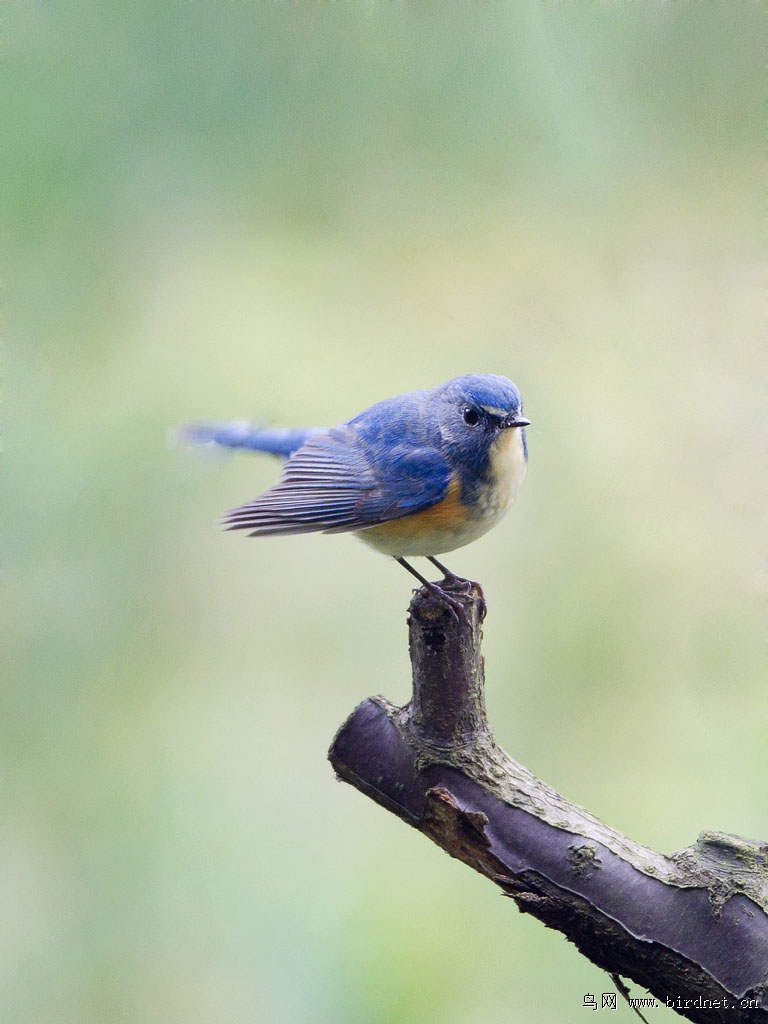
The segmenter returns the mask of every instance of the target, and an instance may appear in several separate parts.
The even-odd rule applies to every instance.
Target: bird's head
[[[444,439],[449,445],[468,451],[491,449],[507,430],[520,430],[524,440],[522,429],[531,422],[522,415],[522,401],[519,390],[513,382],[506,377],[488,374],[476,374],[456,378],[446,383],[441,390],[441,428]]]

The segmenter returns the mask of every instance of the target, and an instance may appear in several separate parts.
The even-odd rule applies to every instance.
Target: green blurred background
[[[294,425],[337,423],[380,398],[477,370],[509,375],[521,386],[529,418],[530,474],[514,511],[494,533],[448,559],[457,571],[483,582],[490,609],[484,633],[489,711],[501,744],[541,777],[634,838],[669,853],[710,827],[765,839],[768,832],[764,627],[762,398],[759,377],[765,8],[758,4],[415,4],[11,4],[5,13],[3,207],[9,250],[10,333],[5,471],[7,669],[2,692],[0,1020],[60,1024],[497,1024],[580,1020],[584,993],[612,991],[611,981],[476,875],[348,787],[336,783],[324,757],[336,728],[359,701],[378,691],[401,703],[410,693],[405,618],[412,583],[400,569],[345,535],[252,541],[217,530],[216,516],[273,483],[278,464],[254,457],[209,458],[166,448],[166,429],[189,419],[249,417]]]

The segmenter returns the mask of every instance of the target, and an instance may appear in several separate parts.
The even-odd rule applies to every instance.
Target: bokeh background
[[[490,716],[502,745],[545,780],[631,836],[667,853],[692,843],[704,827],[768,837],[765,677],[764,452],[760,343],[765,10],[760,4],[429,4],[73,3],[14,5],[5,12],[3,203],[9,258],[5,479],[6,663],[1,696],[0,1020],[52,1024],[486,1024],[580,1020],[584,994],[613,990],[608,978],[460,864],[335,778],[324,757],[335,730],[360,699],[379,692],[404,703],[410,693],[405,618],[412,583],[400,569],[345,535],[256,541],[218,531],[216,516],[274,482],[277,463],[244,455],[214,459],[167,447],[166,431],[183,420],[241,418],[305,425],[340,422],[380,398],[478,370],[508,374],[522,388],[529,417],[530,472],[516,507],[494,534],[449,557],[451,567],[482,582],[490,605],[484,640]]]

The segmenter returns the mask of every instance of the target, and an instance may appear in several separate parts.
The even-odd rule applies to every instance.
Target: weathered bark
[[[714,832],[703,832],[694,845],[668,857],[639,845],[556,792],[507,755],[496,743],[486,718],[480,629],[485,607],[479,585],[458,581],[450,592],[466,609],[466,620],[424,587],[411,602],[409,624],[413,682],[413,699],[401,709],[381,697],[372,697],[358,706],[336,735],[328,756],[337,775],[424,833],[447,852],[493,880],[525,912],[562,931],[590,960],[612,974],[632,979],[693,1022],[768,1022],[768,845]]]

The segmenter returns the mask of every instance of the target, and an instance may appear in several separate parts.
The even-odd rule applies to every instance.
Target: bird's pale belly
[[[397,556],[417,555],[424,556],[441,554],[466,545],[480,537],[498,523],[514,500],[525,476],[526,462],[520,429],[509,429],[502,432],[491,454],[491,480],[470,509],[461,501],[461,487],[457,478],[452,482],[444,499],[436,505],[409,516],[394,520],[357,532],[360,539],[382,553]]]

